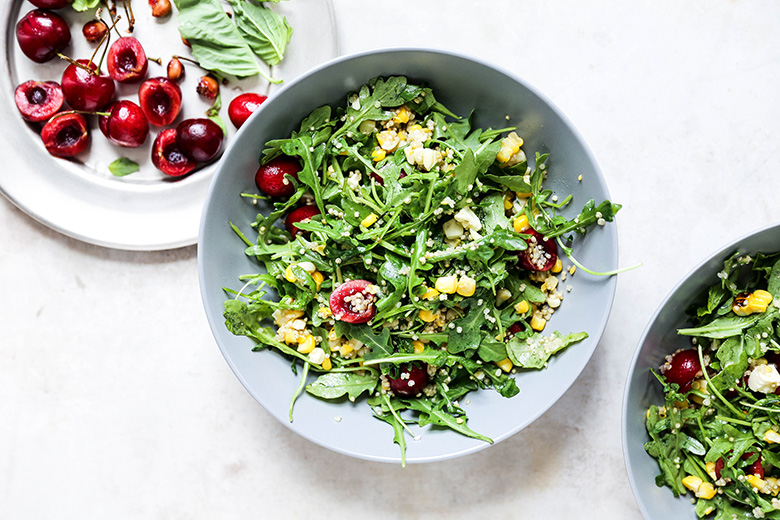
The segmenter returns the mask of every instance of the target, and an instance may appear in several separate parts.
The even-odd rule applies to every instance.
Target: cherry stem
[[[132,8],[131,2],[127,1],[128,0],[123,0],[123,5],[126,13],[128,17],[128,33],[133,33],[135,20]]]
[[[73,65],[86,71],[91,75],[97,76],[98,74],[96,71],[83,64],[80,63],[73,59],[58,52],[57,55],[59,58]],[[91,64],[91,59],[90,62]]]
[[[69,110],[67,111],[59,112],[50,118],[49,121],[51,121],[57,118],[71,114],[93,115],[102,116],[106,116],[107,118],[111,114],[107,112],[94,112],[79,110]]]
[[[157,58],[149,57],[147,55],[147,59],[156,63],[159,65],[162,65],[162,61],[161,58]]]
[[[120,16],[113,20],[113,23],[102,37],[92,54],[89,61],[90,63],[94,63],[94,60],[98,51],[109,38],[110,41],[110,36],[111,30],[115,27],[121,16]],[[99,75],[100,68],[102,65],[103,57],[105,57],[105,48],[103,55],[101,58],[100,64],[98,64],[97,71],[94,75]],[[100,21],[105,24],[105,22],[101,19]],[[108,46],[106,43],[106,50]]]
[[[173,55],[172,58],[186,61],[195,65],[216,78],[218,82],[227,85],[228,83],[227,79],[218,73],[214,71],[205,68],[200,65],[196,60],[183,56],[177,55]]]

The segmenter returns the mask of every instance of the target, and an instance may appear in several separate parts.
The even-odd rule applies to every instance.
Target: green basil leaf
[[[278,65],[284,57],[286,47],[291,38],[293,30],[286,19],[269,8],[237,0],[231,0],[234,12],[236,25],[239,31],[254,53],[269,65]]]
[[[189,41],[193,55],[203,69],[241,77],[253,76],[260,73],[259,65],[251,49],[228,17],[218,0],[174,0],[178,10],[179,30],[181,36]]]
[[[74,0],[71,5],[74,10],[79,11],[85,11],[90,9],[94,9],[98,7],[100,3],[100,0]]]
[[[135,172],[139,171],[139,165],[133,161],[124,157],[115,160],[109,164],[108,169],[114,176],[121,177],[131,174]]]

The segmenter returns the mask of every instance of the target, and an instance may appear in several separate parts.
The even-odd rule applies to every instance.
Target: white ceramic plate
[[[29,125],[20,117],[13,100],[13,91],[18,84],[31,79],[60,81],[66,63],[58,59],[38,65],[22,55],[15,37],[15,23],[35,6],[28,2],[17,0],[1,7],[7,37],[2,40],[0,52],[6,59],[9,68],[1,77],[4,95],[0,101],[0,116],[3,120],[4,164],[0,171],[0,191],[16,205],[36,220],[66,235],[97,245],[130,250],[158,250],[193,245],[197,239],[200,216],[208,186],[216,168],[215,163],[185,178],[177,180],[166,177],[150,163],[151,144],[159,130],[153,126],[146,144],[135,150],[110,145],[97,127],[96,117],[91,118],[91,143],[89,149],[72,160],[54,158],[47,153],[38,135],[39,125]],[[288,83],[310,68],[339,54],[331,0],[292,0],[273,5],[274,9],[286,16],[294,31],[285,60],[271,72]],[[165,76],[165,65],[173,54],[190,56],[179,35],[175,16],[160,21],[152,17],[146,1],[134,3],[135,27],[133,34],[142,42],[148,56],[162,58],[162,66],[150,62],[148,77]],[[197,80],[204,73],[195,66],[185,63],[186,75],[181,85],[183,97],[182,112],[173,124],[190,117],[202,117],[209,105],[194,91]],[[65,8],[58,11],[69,23],[73,40],[64,53],[77,59],[90,57],[95,45],[86,43],[80,28],[92,15]],[[232,142],[235,132],[227,116],[228,102],[242,90],[269,94],[278,88],[257,77],[222,87],[222,116],[228,128],[227,143]],[[128,157],[141,165],[140,171],[124,177],[115,177],[108,170],[108,163],[121,156]],[[138,84],[117,86],[117,97],[137,101]],[[118,25],[123,32],[127,27],[123,19]]]
[[[375,76],[403,75],[431,86],[438,100],[459,115],[474,111],[475,127],[506,128],[508,114],[525,141],[526,154],[550,152],[551,173],[547,186],[562,196],[573,193],[575,203],[564,211],[570,219],[589,198],[600,201],[610,198],[605,181],[589,149],[566,117],[543,95],[517,77],[478,60],[450,53],[421,49],[389,49],[340,58],[314,70],[284,87],[254,114],[225,153],[213,180],[204,210],[198,252],[201,292],[210,326],[226,360],[245,387],[278,420],[309,440],[341,453],[372,460],[400,463],[400,450],[393,442],[393,428],[374,417],[365,401],[323,401],[305,393],[295,403],[294,422],[289,423],[288,408],[300,379],[291,373],[289,360],[272,349],[254,353],[251,339],[232,335],[225,327],[223,315],[224,301],[229,297],[222,288],[241,289],[240,276],[262,271],[257,262],[244,254],[245,246],[228,225],[234,223],[249,237],[259,208],[240,196],[241,192],[256,192],[254,176],[263,142],[289,135],[316,106],[342,104],[347,95]],[[577,378],[597,346],[609,316],[616,283],[615,277],[597,277],[580,271],[566,280],[573,288],[547,327],[547,331],[587,331],[590,337],[555,356],[544,370],[519,372],[515,377],[521,393],[507,400],[492,389],[470,393],[466,408],[470,428],[499,442],[522,429],[551,407]],[[490,445],[448,430],[429,427],[416,428],[422,436],[418,442],[408,439],[407,462],[416,463],[446,459],[478,451]],[[595,226],[584,239],[575,240],[576,259],[597,270],[611,270],[617,266],[617,234],[615,225]]]

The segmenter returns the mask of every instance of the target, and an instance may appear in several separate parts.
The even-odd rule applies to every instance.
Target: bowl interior
[[[694,509],[690,501],[690,495],[675,498],[668,487],[656,487],[654,479],[659,472],[658,463],[645,452],[644,445],[650,439],[646,432],[644,419],[646,411],[651,404],[662,405],[664,398],[662,388],[650,371],[660,366],[665,356],[681,348],[690,347],[690,339],[677,335],[676,331],[687,323],[685,311],[690,304],[702,296],[717,279],[716,275],[723,267],[724,260],[738,251],[742,253],[773,252],[780,249],[780,224],[774,224],[739,239],[721,248],[695,268],[675,287],[656,312],[640,340],[629,370],[625,390],[623,412],[623,438],[624,456],[629,478],[640,509],[647,520],[659,520],[671,518],[695,518]]]
[[[240,288],[239,275],[259,272],[257,263],[243,254],[244,246],[229,228],[230,221],[251,237],[250,225],[259,209],[241,198],[240,192],[257,192],[253,179],[264,142],[289,135],[312,109],[326,104],[343,105],[347,95],[375,76],[406,75],[410,80],[431,85],[437,98],[457,114],[466,115],[475,110],[475,126],[501,128],[514,125],[525,140],[526,154],[551,151],[549,187],[562,196],[572,193],[578,209],[591,197],[599,202],[609,197],[603,178],[586,145],[568,121],[548,100],[522,81],[505,72],[461,55],[412,48],[371,52],[337,59],[288,84],[262,106],[243,127],[222,159],[210,189],[203,214],[199,244],[199,266],[203,301],[212,331],[226,359],[247,390],[274,416],[304,437],[339,452],[371,460],[400,461],[400,455],[388,425],[373,418],[365,402],[325,402],[304,394],[296,403],[293,423],[287,417],[289,402],[299,380],[290,373],[290,362],[274,351],[253,352],[250,339],[232,336],[224,327],[222,312],[225,295],[223,287]],[[574,287],[546,330],[587,331],[591,337],[554,358],[546,370],[516,374],[520,394],[507,400],[492,390],[471,393],[466,408],[471,428],[498,441],[518,431],[539,416],[563,394],[587,363],[604,329],[614,295],[615,279],[578,273],[566,282]],[[482,449],[488,444],[447,431],[425,428],[419,442],[408,440],[407,462],[421,462],[451,457]],[[607,270],[617,266],[617,237],[614,224],[595,228],[585,240],[574,242],[578,259],[594,269]],[[579,213],[571,208],[567,215]]]

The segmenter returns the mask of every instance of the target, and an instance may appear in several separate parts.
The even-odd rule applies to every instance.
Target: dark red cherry
[[[149,133],[149,124],[143,112],[138,105],[128,100],[120,100],[111,106],[108,116],[102,115],[99,118],[99,126],[103,134],[114,144],[125,147],[139,147],[145,142]]]
[[[33,122],[40,122],[48,120],[61,109],[64,99],[61,87],[57,82],[39,82],[31,80],[21,84],[16,88],[14,98],[16,106],[24,119]]]
[[[139,91],[139,104],[150,123],[155,126],[166,126],[171,124],[176,118],[181,110],[182,94],[179,85],[167,78],[163,77],[156,77],[145,80],[140,86]]]
[[[292,236],[294,238],[299,233],[307,234],[308,232],[299,230],[297,223],[308,221],[315,215],[320,214],[320,211],[316,205],[305,205],[295,209],[288,214],[285,220],[285,226],[287,230]]]
[[[59,15],[53,12],[39,9],[35,9],[27,13],[16,25],[16,35],[18,43],[23,53],[34,62],[41,63],[51,60],[67,47],[71,39],[71,33],[65,20]]]
[[[679,385],[681,392],[687,392],[690,388],[693,381],[701,371],[701,367],[697,351],[693,349],[679,350],[673,354],[660,368],[662,374],[668,383],[675,383]]]
[[[108,31],[108,26],[102,21],[93,19],[86,22],[82,28],[82,34],[89,43],[94,43],[100,41]]]
[[[221,127],[209,118],[197,118],[195,119],[187,119],[178,124],[176,128],[177,139],[177,143],[182,151],[189,157],[198,162],[206,162],[215,158],[221,151],[224,138],[224,133]]]
[[[378,287],[367,280],[358,279],[344,282],[331,293],[329,300],[330,309],[335,319],[349,323],[358,324],[365,323],[371,320],[375,315],[377,310],[375,304],[377,297]]]
[[[185,155],[179,147],[176,141],[176,131],[173,127],[160,132],[153,143],[151,155],[154,166],[166,175],[174,177],[179,177],[187,174],[193,171],[197,165],[197,163]]]
[[[32,4],[39,8],[46,9],[57,9],[62,8],[73,3],[73,0],[29,0]]]
[[[230,103],[228,109],[228,114],[232,123],[236,128],[240,128],[253,112],[254,113],[267,98],[267,96],[254,93],[243,93],[233,99]]]
[[[420,393],[428,383],[428,372],[425,366],[421,367],[414,365],[409,366],[401,364],[399,377],[387,377],[391,389],[394,394],[401,397],[411,397]]]
[[[539,233],[531,228],[522,233],[529,236],[527,242],[528,246],[526,250],[518,252],[519,264],[522,268],[533,271],[548,271],[554,266],[558,258],[557,249],[557,245],[554,239],[546,239]]]
[[[62,76],[61,85],[65,100],[73,109],[90,112],[98,111],[106,107],[113,99],[116,87],[114,81],[108,76],[101,73],[97,69],[97,65],[93,62],[81,59],[76,61],[84,67],[71,64],[67,67]],[[96,72],[91,74],[86,68]]]
[[[89,133],[86,120],[82,114],[71,112],[54,115],[43,127],[41,133],[41,138],[48,152],[52,155],[59,157],[72,157],[84,151],[89,143]]]
[[[508,327],[507,332],[512,336],[519,333],[524,331],[525,327],[522,322],[517,322]]]
[[[278,156],[260,167],[257,171],[255,177],[255,182],[258,188],[267,195],[274,197],[290,197],[295,191],[295,185],[289,180],[284,177],[288,175],[297,181],[301,166],[297,159],[287,156]]]
[[[139,40],[130,36],[126,36],[118,39],[112,44],[108,52],[107,59],[107,66],[108,72],[112,79],[121,83],[130,83],[140,81],[146,74],[148,67],[148,61],[144,50]]]

